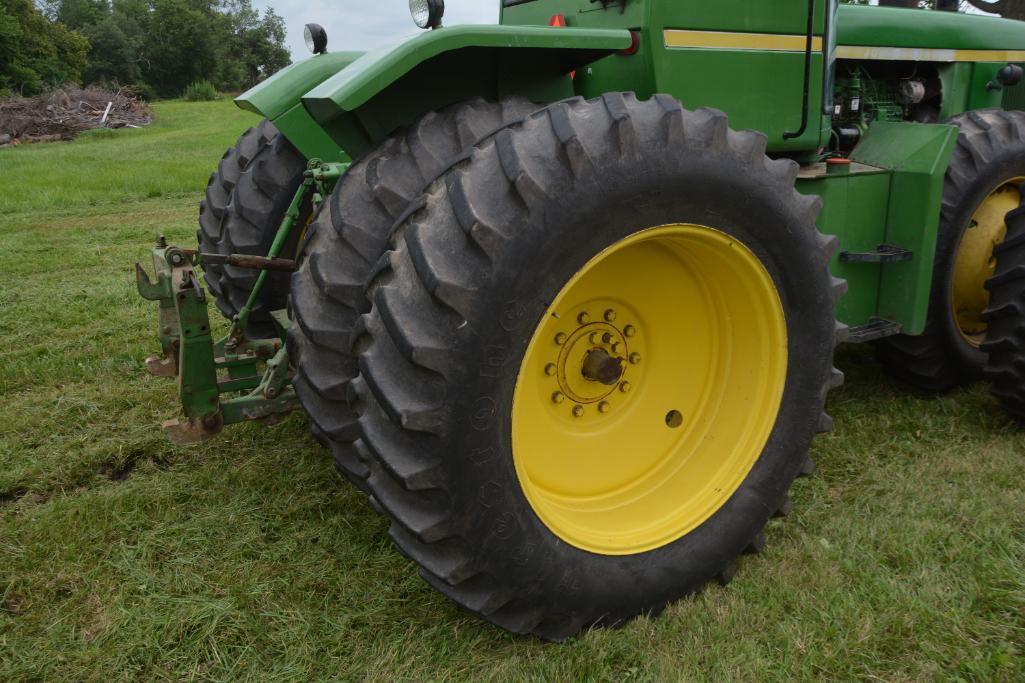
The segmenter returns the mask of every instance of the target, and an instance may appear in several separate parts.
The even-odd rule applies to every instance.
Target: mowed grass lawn
[[[155,306],[136,297],[131,270],[158,231],[183,244],[192,244],[201,190],[223,151],[254,118],[222,103],[161,103],[151,128],[89,134],[72,143],[26,146],[0,152],[0,680],[242,679],[591,680],[1025,680],[1025,436],[1011,425],[982,385],[936,399],[916,394],[885,377],[868,349],[843,349],[838,360],[849,382],[829,399],[837,430],[814,443],[817,474],[794,485],[795,513],[770,525],[766,553],[746,558],[729,589],[712,586],[654,620],[640,619],[622,629],[593,632],[559,646],[507,635],[462,613],[418,579],[414,567],[390,547],[384,520],[338,475],[298,414],[273,427],[242,425],[203,447],[177,448],[165,441],[158,424],[177,410],[172,383],[146,375],[141,360],[156,349]]]

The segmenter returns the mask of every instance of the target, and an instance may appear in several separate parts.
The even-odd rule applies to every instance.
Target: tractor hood
[[[840,5],[838,20],[838,58],[865,58],[864,54],[845,54],[845,49],[855,47],[904,48],[928,50],[931,54],[917,56],[925,61],[1018,61],[1025,56],[1025,22],[986,16],[950,12],[849,5]],[[988,55],[967,55],[965,60],[952,53],[959,50],[982,51],[993,53]]]

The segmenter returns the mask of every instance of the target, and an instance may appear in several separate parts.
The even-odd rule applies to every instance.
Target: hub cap
[[[553,533],[574,546],[597,553],[616,555],[634,554],[666,545],[700,526],[732,497],[757,461],[777,419],[787,370],[787,334],[782,305],[772,278],[754,254],[733,237],[708,227],[678,224],[644,230],[616,243],[592,259],[566,284],[535,331],[521,365],[514,396],[512,419],[513,455],[519,482],[533,509]]]
[[[989,294],[984,285],[995,274],[996,262],[993,249],[1005,239],[1007,230],[1005,219],[1006,214],[1020,205],[1021,195],[1018,186],[1025,178],[1018,177],[1007,181],[991,193],[982,203],[973,215],[961,239],[957,252],[952,282],[951,301],[954,317],[961,336],[969,345],[978,348],[984,340],[988,327],[981,317],[989,303]]]

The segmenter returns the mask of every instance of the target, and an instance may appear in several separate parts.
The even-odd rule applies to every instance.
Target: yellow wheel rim
[[[952,281],[951,302],[954,317],[961,336],[971,346],[978,348],[984,340],[988,328],[981,315],[989,305],[989,294],[984,285],[995,273],[996,264],[993,249],[1006,238],[1005,215],[1020,205],[1021,195],[1018,186],[1025,178],[1019,177],[1006,181],[988,195],[973,215],[962,237],[957,250]]]
[[[787,332],[783,308],[773,280],[759,259],[737,239],[707,226],[676,224],[644,230],[616,243],[592,259],[563,288],[533,334],[519,370],[512,411],[512,447],[518,481],[535,512],[553,533],[575,547],[601,554],[628,555],[655,549],[677,540],[707,521],[736,492],[759,458],[777,420],[787,372]]]

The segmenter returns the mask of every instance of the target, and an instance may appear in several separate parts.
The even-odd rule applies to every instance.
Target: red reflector
[[[567,27],[566,19],[564,14],[554,14],[550,20],[549,25],[553,27]]]
[[[640,34],[636,31],[631,31],[631,37],[632,41],[630,47],[620,51],[619,55],[632,55],[638,52],[640,45]]]

